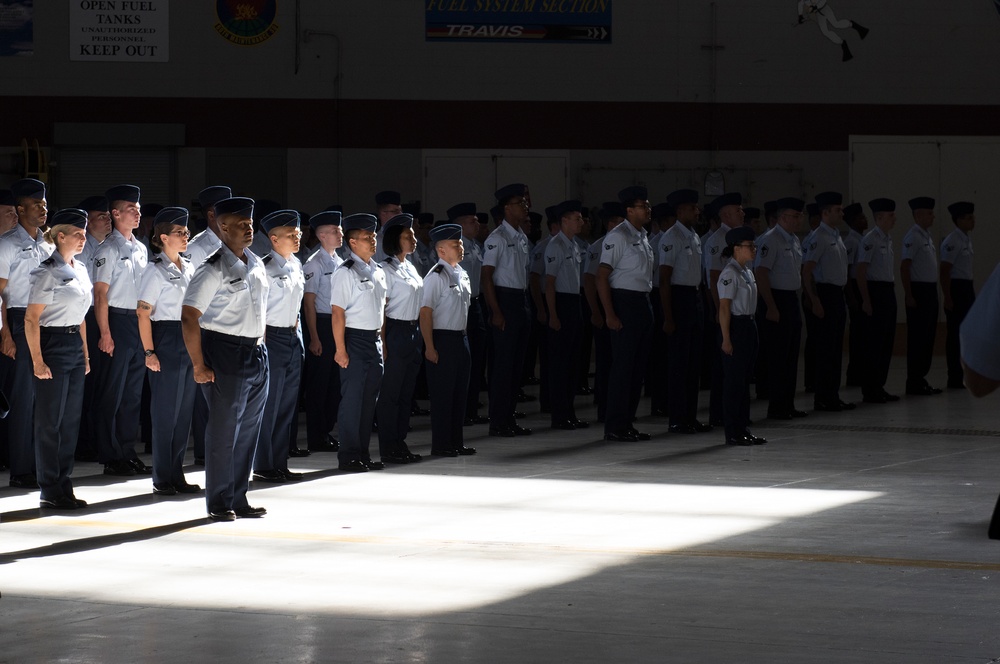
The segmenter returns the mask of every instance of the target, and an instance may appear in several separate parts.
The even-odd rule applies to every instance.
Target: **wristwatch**
[[[156,353],[155,349],[144,350],[144,356],[148,358]]]

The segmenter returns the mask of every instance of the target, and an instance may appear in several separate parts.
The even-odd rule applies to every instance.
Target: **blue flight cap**
[[[377,193],[375,199],[377,206],[386,205],[401,205],[401,195],[399,192],[387,190]]]
[[[215,214],[220,217],[224,215],[240,215],[248,218],[252,218],[254,209],[254,199],[243,197],[233,197],[221,200],[215,203]]]
[[[638,200],[644,201],[648,199],[648,192],[647,187],[636,185],[623,188],[618,194],[619,201],[627,207],[634,202]]]
[[[843,216],[845,221],[849,223],[863,215],[863,209],[860,203],[853,203],[843,208]]]
[[[759,219],[761,216],[761,209],[754,207],[748,207],[744,209],[744,214],[745,216],[744,221],[745,223],[751,220]]]
[[[731,247],[746,241],[754,241],[756,236],[752,228],[744,225],[733,229],[727,232],[725,238],[727,245]]]
[[[140,199],[140,188],[134,185],[124,184],[110,188],[104,193],[109,202],[109,205],[117,201],[122,201],[134,203],[139,203]]]
[[[382,229],[383,232],[394,226],[399,226],[407,228],[412,228],[414,219],[411,214],[404,213],[393,216],[385,223]]]
[[[11,190],[15,200],[23,198],[44,199],[46,195],[46,188],[44,183],[36,179],[30,178],[26,178],[14,182],[11,186]]]
[[[908,204],[911,210],[927,209],[932,210],[934,209],[936,202],[934,198],[928,197],[916,197],[908,201]]]
[[[343,216],[341,211],[337,210],[330,210],[328,209],[311,216],[309,220],[310,227],[315,230],[323,226],[331,225],[340,227],[342,224]]]
[[[957,202],[948,206],[948,210],[954,219],[974,213],[974,204],[970,202]]]
[[[507,203],[512,198],[519,196],[524,196],[527,190],[526,184],[518,183],[514,183],[504,186],[495,192],[495,198],[501,206]]]
[[[678,206],[686,204],[697,204],[699,200],[699,195],[697,191],[692,189],[681,189],[670,193],[667,197],[667,203],[676,209]]]
[[[792,197],[785,197],[769,203],[774,206],[774,210],[773,214],[777,214],[782,211],[787,210],[793,210],[800,213],[805,209],[805,202],[800,199]]]
[[[778,201],[772,201],[765,201],[763,208],[765,217],[769,218],[775,216],[778,212],[780,208],[778,206]],[[790,199],[780,199],[783,200],[792,200]]]
[[[467,216],[477,216],[477,211],[476,204],[471,202],[466,202],[464,203],[460,203],[452,207],[447,210],[447,216],[449,221],[453,221],[456,219]]]
[[[50,227],[55,227],[61,225],[71,225],[79,228],[86,229],[88,216],[86,211],[76,208],[64,208],[57,212],[48,219],[48,223]]]
[[[299,213],[294,210],[277,210],[261,218],[260,225],[267,234],[276,227],[283,226],[298,228],[300,227],[301,219]]]
[[[110,208],[107,198],[103,196],[92,196],[83,200],[77,207],[88,212],[108,212]]]
[[[17,205],[12,191],[8,189],[2,189],[0,192],[0,205],[13,206]]]
[[[824,192],[816,195],[815,200],[820,209],[836,205],[842,205],[843,199],[842,195],[838,192],[834,192]]]
[[[461,240],[462,234],[462,230],[459,224],[447,223],[433,227],[430,232],[430,237],[432,242],[436,242],[444,240]]]
[[[602,218],[606,222],[615,217],[626,217],[626,211],[624,207],[620,202],[614,201],[610,201],[602,204],[601,213]]]
[[[568,214],[574,214],[572,213],[582,212],[583,207],[581,201],[573,199],[572,200],[562,201],[557,207],[557,214],[559,219]]]
[[[720,211],[724,206],[735,205],[737,206],[742,205],[742,195],[736,191],[731,193],[726,193],[714,199],[713,204],[716,211]]]
[[[671,216],[675,216],[675,208],[669,204],[664,202],[653,206],[651,214],[653,219],[657,220],[664,219]]]
[[[379,220],[374,215],[366,213],[356,213],[343,218],[342,224],[342,228],[345,233],[352,230],[362,230],[375,232]]]
[[[209,186],[199,192],[197,197],[201,206],[204,211],[209,211],[218,201],[233,197],[231,187],[226,186]]]
[[[896,207],[895,201],[887,198],[877,198],[869,201],[868,205],[873,214],[881,212],[894,212]]]
[[[188,209],[181,207],[165,207],[155,214],[154,223],[157,224],[166,223],[183,226],[188,226],[189,214]]]

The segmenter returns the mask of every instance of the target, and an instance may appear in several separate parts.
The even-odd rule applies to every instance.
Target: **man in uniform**
[[[538,382],[539,386],[539,405],[541,413],[550,413],[550,383],[551,355],[548,346],[548,309],[545,294],[545,252],[548,245],[560,230],[559,205],[554,205],[545,209],[546,231],[541,239],[531,248],[528,279],[533,317],[530,334],[529,349],[531,355],[526,358],[524,378],[533,377],[536,360],[539,368]],[[519,400],[524,401],[523,396],[519,395]]]
[[[816,341],[817,318],[812,311],[812,304],[807,291],[803,288],[801,296],[806,338],[803,351],[804,379],[804,392],[811,393],[815,391]],[[809,230],[801,243],[804,259],[807,247],[810,247],[821,222],[818,205],[809,202],[806,206],[806,216]]]
[[[758,317],[764,362],[767,366],[768,418],[783,420],[806,416],[805,412],[795,408],[794,402],[802,324],[798,291],[801,284],[802,249],[796,234],[801,224],[804,201],[794,198],[783,198],[774,202],[776,225],[757,240],[758,248],[754,273],[760,298],[763,304],[763,316]]]
[[[642,382],[652,331],[652,311],[649,299],[652,283],[652,249],[649,245],[644,227],[649,221],[651,213],[647,189],[641,186],[630,186],[620,191],[618,197],[626,209],[626,222],[606,235],[597,276],[597,288],[610,332],[612,357],[609,379],[604,440],[631,442],[650,439],[650,435],[635,429],[633,425],[641,393]]]
[[[0,235],[7,233],[17,225],[18,219],[16,209],[16,201],[11,190],[3,188],[0,192]]]
[[[376,219],[375,215],[360,213],[344,218],[342,226],[347,245],[350,251],[348,259],[334,271],[331,288],[332,324],[335,349],[335,360],[341,371],[341,399],[338,416],[340,440],[339,469],[348,472],[361,472],[384,469],[384,462],[371,460],[369,449],[372,428],[383,371],[381,331],[383,326],[387,284],[382,268],[373,258],[376,248]]]
[[[578,348],[582,323],[582,309],[580,301],[580,266],[582,255],[574,239],[582,228],[582,204],[577,200],[568,200],[556,206],[561,229],[547,244],[544,255],[545,295],[548,314],[548,336],[546,344],[550,369],[549,382],[551,414],[551,426],[555,429],[571,430],[589,427],[589,423],[575,417],[574,401],[578,380],[576,373]]]
[[[605,235],[600,236],[588,247],[584,275],[584,293],[589,305],[590,313],[590,322],[593,329],[595,352],[595,366],[594,399],[597,409],[597,420],[603,424],[606,420],[607,395],[612,355],[609,331],[606,324],[604,312],[597,290],[597,276],[605,236],[625,220],[625,208],[617,201],[602,203],[600,217],[605,228]]]
[[[879,198],[868,202],[876,226],[865,235],[859,247],[856,262],[856,279],[861,303],[862,329],[865,336],[862,386],[864,403],[882,403],[899,401],[899,396],[888,393],[885,389],[895,338],[897,311],[894,280],[894,255],[890,233],[895,224],[895,201],[885,198]]]
[[[651,231],[656,231],[649,236],[649,243],[653,250],[652,287],[650,298],[653,315],[653,326],[650,349],[644,379],[646,395],[650,397],[650,411],[652,416],[668,416],[668,375],[665,369],[667,365],[667,337],[663,330],[664,315],[662,309],[662,298],[660,292],[659,265],[660,252],[658,250],[660,240],[673,225],[676,219],[673,208],[665,202],[653,206],[651,214]]]
[[[958,202],[947,206],[956,228],[942,240],[940,262],[940,280],[947,326],[946,353],[948,375],[947,388],[961,390],[964,386],[960,347],[960,326],[975,300],[975,293],[973,285],[973,246],[969,234],[975,227],[974,204],[970,202]]]
[[[846,303],[844,293],[848,272],[846,249],[837,228],[843,216],[842,195],[836,192],[825,192],[816,195],[816,203],[819,208],[822,221],[805,251],[803,271],[803,282],[816,318],[816,380],[814,402],[815,411],[833,411],[854,410],[855,404],[841,401],[839,391],[842,371],[843,339],[846,317]]]
[[[5,381],[2,392],[8,397],[10,411],[6,419],[10,476],[9,483],[12,487],[33,489],[38,487],[35,473],[34,426],[33,414],[35,394],[34,367],[24,332],[24,317],[28,302],[30,287],[29,274],[51,255],[55,248],[45,241],[41,229],[47,222],[46,186],[40,181],[28,178],[15,182],[11,188],[19,224],[0,238],[0,293],[3,318],[0,336],[4,365]]]
[[[662,236],[657,249],[660,257],[658,274],[660,302],[663,313],[662,329],[667,341],[667,394],[669,418],[670,432],[689,434],[710,431],[712,426],[698,421],[696,417],[704,331],[703,301],[700,291],[702,279],[702,241],[693,227],[699,216],[698,191],[683,188],[669,194],[666,202],[675,210],[676,222]]]
[[[864,363],[867,353],[865,349],[865,333],[866,323],[861,310],[861,299],[856,277],[857,269],[857,259],[863,236],[868,227],[868,220],[860,203],[853,203],[843,207],[843,218],[849,229],[843,240],[847,254],[848,272],[848,282],[845,288],[845,295],[850,323],[848,344],[849,352],[846,374],[846,385],[854,387],[862,386],[865,373]]]
[[[508,437],[531,434],[531,430],[517,426],[514,415],[530,322],[525,293],[527,285],[527,268],[529,256],[528,239],[519,229],[528,217],[529,209],[526,186],[518,183],[505,186],[494,193],[504,219],[487,238],[483,263],[481,283],[487,305],[493,346],[494,360],[490,370],[489,401],[490,435]]]
[[[231,521],[237,518],[258,518],[266,514],[266,508],[249,506],[247,496],[254,453],[258,440],[268,389],[268,358],[264,340],[269,284],[266,270],[262,261],[248,249],[253,241],[253,200],[235,197],[215,202],[215,212],[222,246],[197,269],[185,294],[182,311],[182,326],[185,345],[192,360],[194,378],[205,394],[209,412],[205,434],[206,452],[206,499],[209,518],[215,521]]]
[[[255,480],[278,483],[301,480],[303,474],[289,471],[287,463],[290,448],[294,446],[297,437],[299,392],[304,353],[299,317],[305,284],[301,265],[294,254],[298,251],[301,237],[299,213],[292,210],[280,210],[263,217],[259,223],[272,244],[272,250],[262,260],[269,284],[266,314],[266,343],[269,374],[268,395],[265,403],[260,435],[255,454],[253,466]]]
[[[487,329],[481,301],[481,278],[483,255],[482,249],[476,239],[480,225],[477,216],[475,203],[468,202],[458,204],[448,209],[447,214],[450,223],[461,225],[462,231],[463,256],[460,264],[470,279],[471,295],[466,330],[470,351],[471,368],[463,422],[465,426],[489,423],[489,418],[478,414],[479,395],[485,366],[487,349],[486,340]]]
[[[146,373],[144,352],[139,334],[137,312],[139,282],[148,261],[146,246],[132,233],[138,226],[140,215],[140,189],[133,185],[119,185],[108,190],[105,195],[110,207],[113,230],[93,256],[94,314],[100,333],[97,350],[105,354],[100,361],[101,371],[96,380],[95,407],[97,411],[95,430],[99,447],[99,461],[105,465],[104,474],[126,476],[137,474],[151,474],[152,469],[139,460],[135,450],[140,418],[140,402],[143,380]]]
[[[394,191],[388,190],[377,193],[375,198],[376,206],[376,215],[378,219],[378,230],[376,238],[377,244],[376,252],[374,258],[376,262],[381,263],[387,256],[383,248],[383,244],[382,240],[387,222],[397,216],[403,213],[401,202],[401,193]]]
[[[915,223],[904,237],[900,268],[901,283],[904,291],[907,328],[907,368],[906,395],[931,395],[940,393],[941,389],[930,386],[926,379],[931,366],[939,312],[937,251],[933,239],[928,231],[935,218],[934,211],[935,199],[927,197],[918,197],[908,201]]]
[[[340,373],[334,359],[336,349],[333,334],[330,294],[333,273],[343,262],[338,253],[343,243],[342,212],[330,210],[311,215],[309,223],[321,246],[306,261],[303,268],[305,289],[302,309],[307,352],[304,367],[306,426],[308,451],[338,451],[338,443],[330,433],[337,422],[341,395]]]

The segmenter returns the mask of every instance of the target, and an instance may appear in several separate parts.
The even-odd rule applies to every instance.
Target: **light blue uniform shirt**
[[[757,239],[758,250],[755,260],[755,267],[760,267],[768,270],[771,289],[794,291],[801,287],[801,269],[803,256],[801,246],[796,236],[787,232],[779,226],[775,226]]]
[[[93,259],[101,243],[93,236],[88,233],[86,243],[81,253],[74,259],[83,262],[92,281],[93,279]]]
[[[735,316],[753,315],[756,311],[757,301],[757,288],[755,278],[749,267],[743,269],[736,260],[731,258],[720,274],[717,287],[720,300],[725,299],[731,300],[731,314]]]
[[[973,250],[971,238],[964,232],[956,228],[953,232],[946,236],[941,245],[941,263],[952,263],[951,278],[973,280]]]
[[[523,290],[527,287],[527,269],[529,258],[529,243],[527,237],[518,230],[513,228],[506,220],[487,237],[483,262],[484,266],[494,267],[493,281],[495,286]]]
[[[421,294],[423,287],[423,282],[414,265],[408,261],[399,262],[396,257],[388,257],[381,263],[386,279],[386,316],[393,319],[407,321],[416,321],[419,317],[419,311],[421,304]]]
[[[911,281],[923,283],[938,283],[938,272],[937,251],[932,237],[927,231],[915,223],[904,237],[902,247],[901,260],[911,260],[910,271]]]
[[[266,324],[274,327],[287,328],[297,327],[305,286],[305,281],[301,264],[293,254],[287,260],[272,250],[262,259],[269,284],[266,314]]]
[[[612,268],[609,278],[610,288],[650,293],[652,286],[652,249],[648,243],[646,231],[642,229],[636,229],[630,222],[626,221],[617,226],[605,236],[601,260],[601,264]]]
[[[848,275],[846,249],[838,232],[825,223],[821,223],[814,233],[810,244],[807,249],[806,262],[815,262],[820,269],[818,273],[814,271],[814,280],[818,283],[830,284],[838,286],[846,286]]]
[[[471,285],[468,275],[460,265],[453,268],[443,260],[439,260],[438,264],[430,270],[424,279],[423,285],[421,307],[427,307],[433,310],[433,329],[438,330],[465,331],[471,297]]]
[[[701,239],[693,229],[689,229],[682,223],[678,221],[661,235],[658,248],[659,260],[659,266],[672,268],[670,284],[681,286],[699,286],[701,282],[702,256],[702,250]]]
[[[600,264],[600,260],[603,247],[604,237],[600,237],[589,246],[585,258],[584,274],[588,274],[592,276],[596,276]]]
[[[381,329],[383,325],[387,286],[385,274],[380,265],[373,260],[366,264],[351,251],[348,258],[332,275],[331,304],[344,310],[346,327],[355,329],[372,331]]]
[[[868,263],[866,278],[871,281],[894,283],[894,253],[891,238],[876,226],[865,235],[859,247],[857,258],[857,263]]]
[[[304,293],[311,293],[315,295],[315,310],[317,314],[331,314],[330,292],[333,273],[343,262],[338,254],[329,254],[321,246],[313,255],[309,257],[303,267],[303,273],[305,282]]]
[[[0,238],[0,278],[8,280],[2,298],[8,308],[25,308],[28,303],[30,288],[29,274],[53,253],[54,246],[44,241],[42,232],[38,231],[36,239],[32,239],[25,229],[19,224]]]
[[[181,256],[182,270],[162,255],[157,255],[146,267],[141,277],[138,299],[154,307],[149,318],[154,321],[180,321],[185,293],[195,271],[193,263]]]
[[[53,253],[29,274],[30,289],[27,304],[41,304],[45,306],[40,315],[40,326],[67,327],[81,324],[92,302],[92,285],[85,266],[80,260],[74,260],[72,265],[66,264],[58,253]]]
[[[481,293],[481,270],[483,262],[483,250],[479,243],[473,239],[463,236],[462,239],[464,251],[464,256],[460,264],[469,276],[473,298],[478,297]]]
[[[183,305],[192,307],[203,313],[199,323],[203,329],[230,335],[251,338],[260,338],[264,336],[269,285],[265,268],[261,260],[248,249],[243,251],[247,259],[246,264],[224,245],[196,269],[184,297]]]
[[[847,254],[848,274],[849,278],[856,278],[856,274],[859,251],[863,237],[859,232],[851,228],[843,239]]]
[[[93,279],[94,283],[103,283],[108,285],[107,298],[109,307],[135,310],[137,305],[139,288],[142,273],[147,265],[147,251],[145,246],[134,236],[128,241],[116,228],[99,247],[94,256]]]
[[[577,244],[561,231],[549,241],[545,247],[544,262],[545,277],[555,276],[555,292],[578,295],[580,291],[580,267],[583,257]]]
[[[220,239],[211,229],[207,229],[196,235],[189,241],[186,254],[196,268],[202,264],[209,257],[215,254],[223,244]]]
[[[969,367],[981,375],[994,380],[1000,380],[1000,344],[997,343],[996,332],[1000,325],[1000,265],[993,272],[983,287],[960,327],[960,345],[962,358]]]
[[[722,251],[727,245],[725,236],[732,229],[725,224],[721,224],[719,228],[705,239],[703,243],[703,256],[705,277],[706,283],[710,282],[709,276],[712,271],[716,271],[720,272],[728,262],[722,255]]]

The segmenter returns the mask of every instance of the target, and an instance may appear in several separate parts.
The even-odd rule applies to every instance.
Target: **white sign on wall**
[[[167,62],[169,54],[169,27],[168,0],[70,0],[70,61],[83,61]]]

